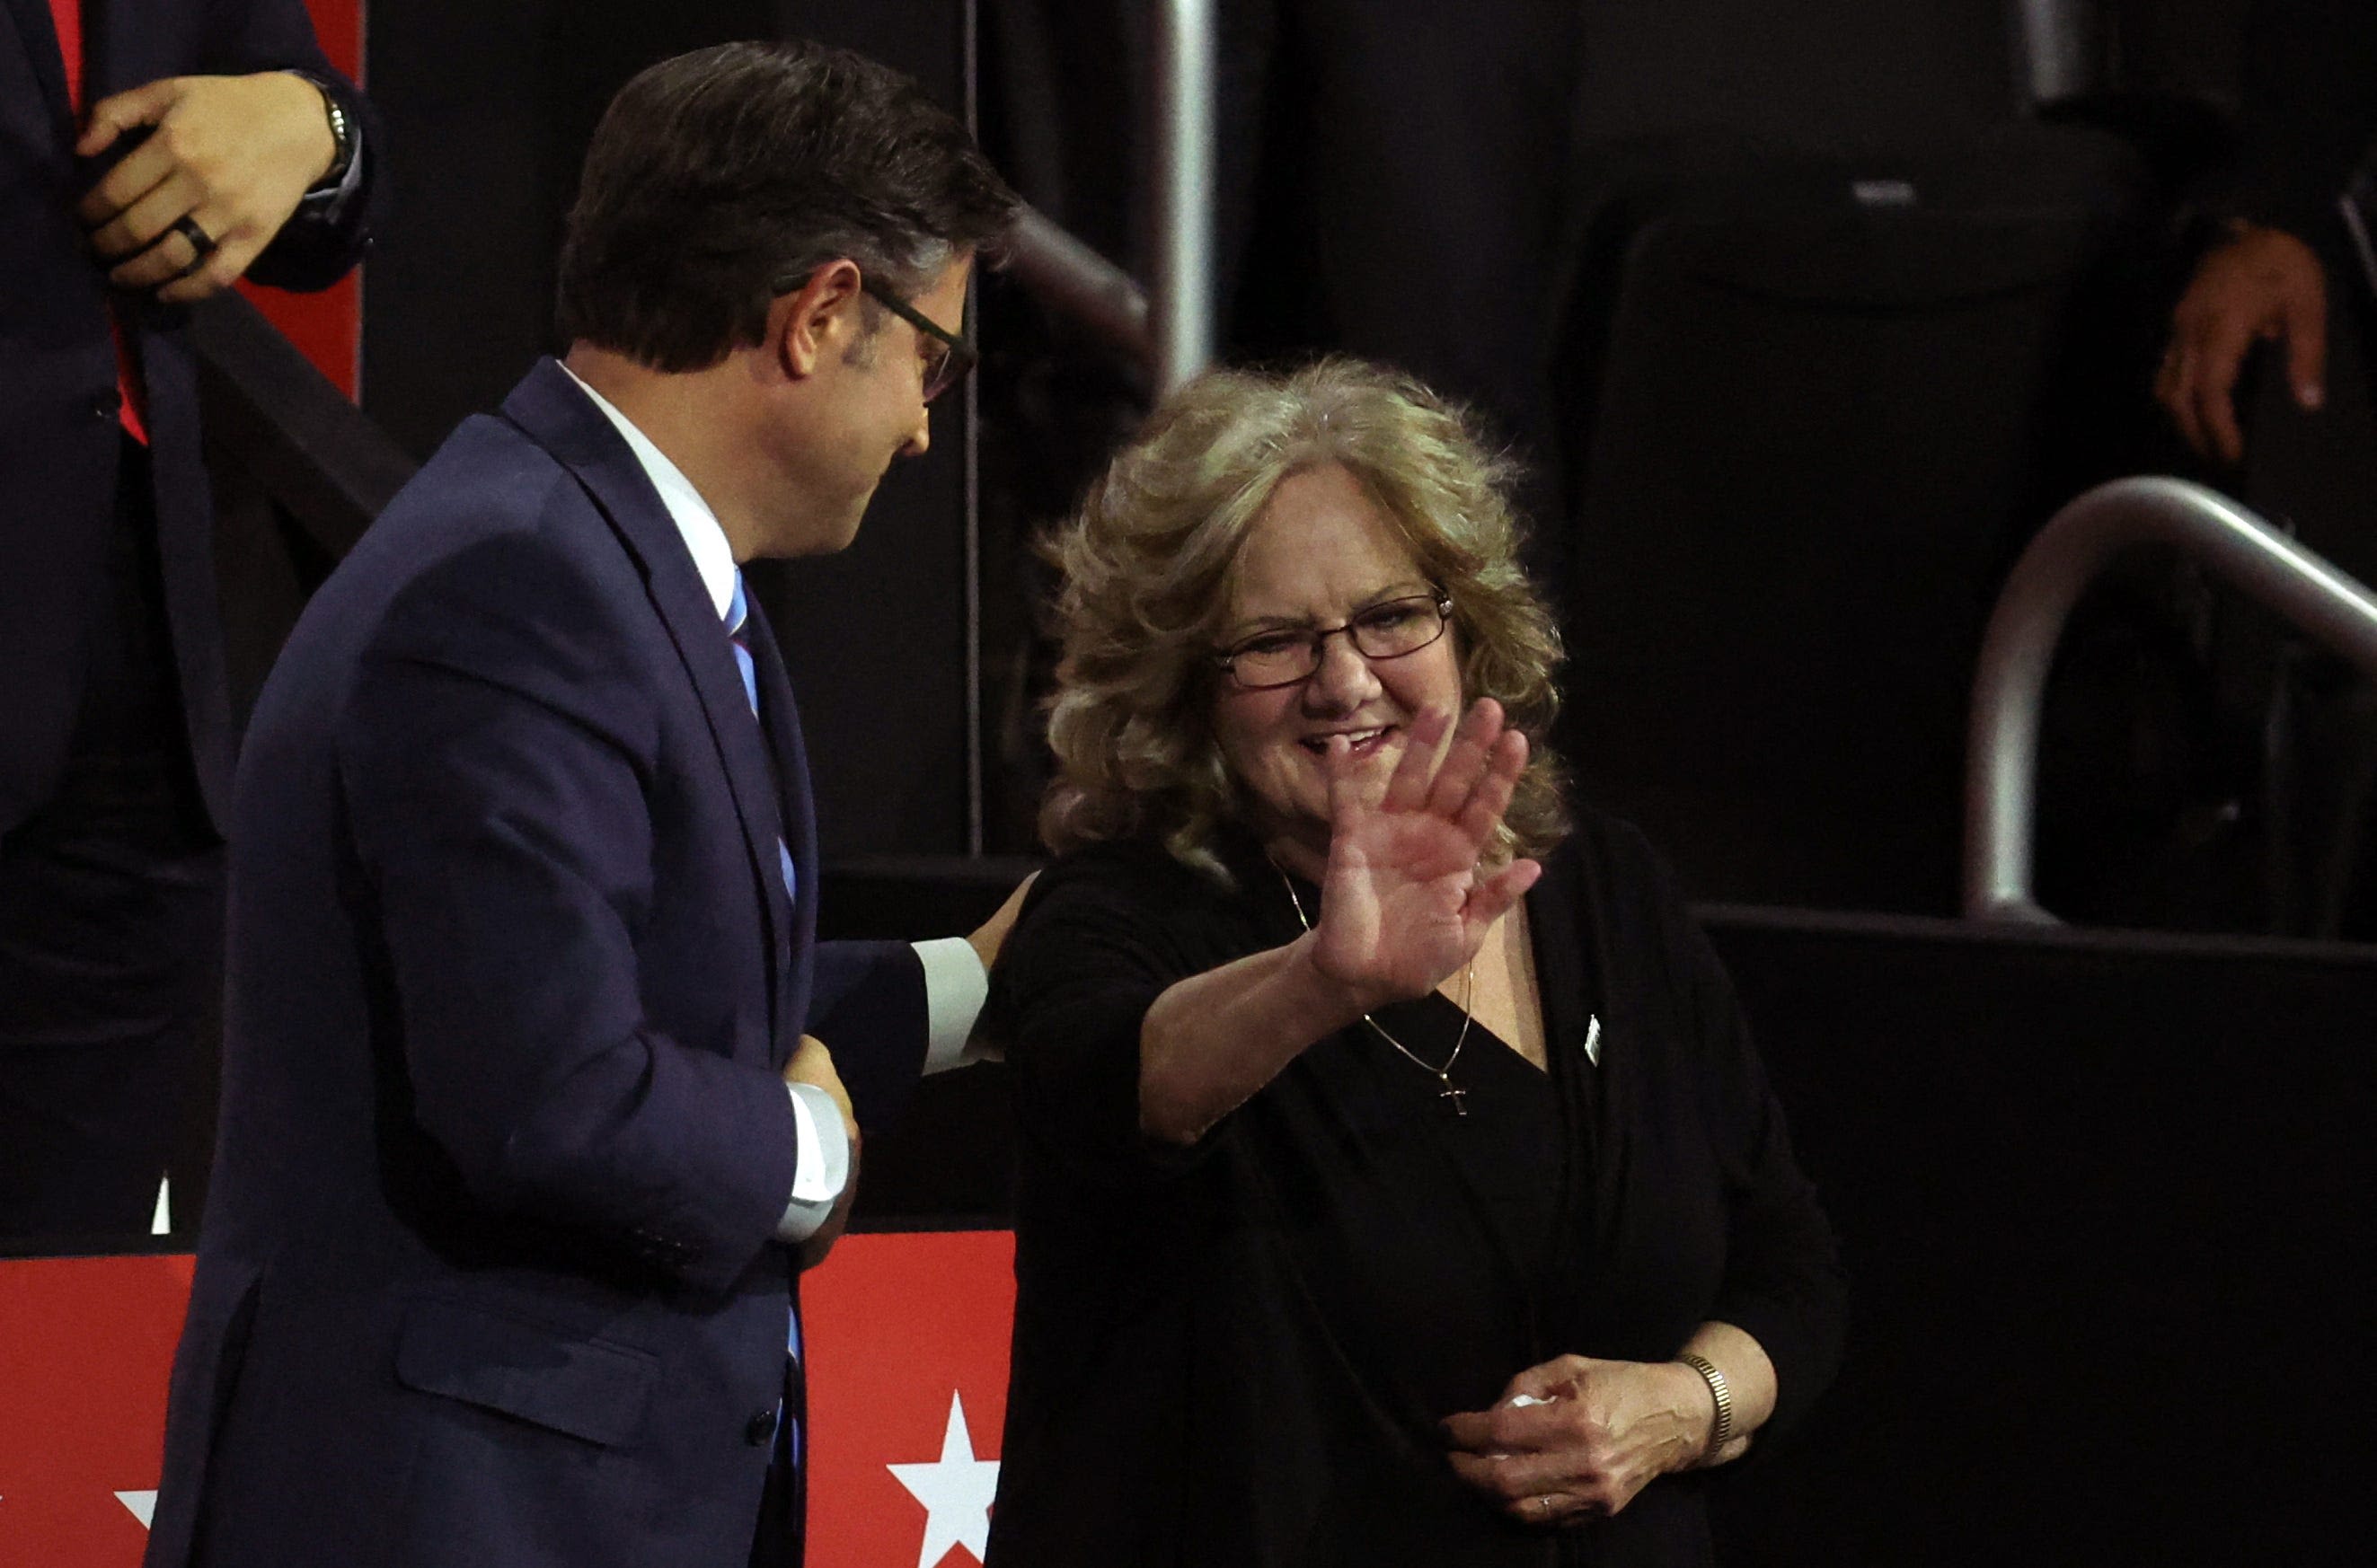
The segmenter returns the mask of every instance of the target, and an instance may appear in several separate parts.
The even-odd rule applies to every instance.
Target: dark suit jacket
[[[91,258],[72,207],[125,148],[92,165],[73,158],[76,125],[47,0],[0,0],[0,831],[6,831],[49,796],[66,755],[82,690],[89,620],[99,598],[119,457],[117,374],[104,274]],[[365,186],[333,222],[294,219],[250,269],[256,280],[297,290],[328,287],[361,256],[387,182],[376,174],[384,138],[359,94],[334,75],[318,49],[301,0],[88,0],[86,46],[88,105],[116,91],[169,76],[299,68],[330,82],[364,131]],[[193,756],[208,805],[219,825],[225,819],[232,753],[207,485],[201,459],[194,365],[183,338],[183,311],[154,306],[131,317],[146,398],[167,607]]]
[[[541,362],[496,416],[465,422],[308,605],[259,701],[242,756],[232,856],[232,944],[221,1144],[173,1395],[149,1566],[739,1565],[749,1547],[784,1365],[791,1257],[770,1239],[794,1182],[796,1127],[779,1070],[804,1028],[829,1039],[866,1120],[888,1116],[923,1063],[923,972],[904,944],[812,945],[818,873],[803,749],[791,690],[763,623],[752,636],[767,731],[752,717],[724,631],[676,530],[628,447],[559,366]],[[799,896],[788,899],[776,847],[790,846]]]
[[[2356,167],[2370,155],[2377,129],[2377,7],[2363,0],[2253,0],[2246,11],[2240,76],[2240,142],[2233,154],[2211,173],[2198,192],[2198,205],[2211,211],[2287,230],[2317,245],[2332,241],[2337,229],[2335,201]]]

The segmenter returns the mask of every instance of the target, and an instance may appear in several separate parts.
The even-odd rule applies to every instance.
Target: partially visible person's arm
[[[983,924],[963,936],[928,940],[913,944],[925,969],[928,997],[929,1038],[923,1071],[927,1076],[983,1061],[1000,1059],[1003,1053],[998,1043],[976,1032],[987,994],[989,974],[1038,873],[1026,875]]]
[[[244,275],[283,288],[319,289],[334,281],[359,260],[387,207],[381,127],[365,98],[322,56],[301,0],[231,0],[213,7],[198,70],[131,88],[91,105],[76,152],[84,159],[117,158],[78,207],[98,256],[117,288],[150,291],[166,303],[189,303],[219,291]]]
[[[2327,301],[2324,268],[2310,245],[2286,231],[2240,221],[2202,260],[2173,314],[2171,337],[2156,375],[2156,394],[2188,443],[2199,455],[2232,465],[2242,460],[2244,443],[2234,396],[2245,357],[2257,341],[2279,344],[2293,398],[2305,410],[2317,410],[2324,402]]]
[[[2334,219],[2335,198],[2377,137],[2377,8],[2361,0],[2252,0],[2245,12],[2240,63],[2239,144],[2231,155],[2200,182],[2192,197],[2197,209],[2314,240]]]
[[[1224,1116],[1252,1096],[1312,1043],[1356,1020],[1380,1002],[1321,972],[1313,961],[1317,935],[1309,932],[1286,946],[1253,955],[1177,982],[1161,994],[1148,1011],[1141,1038],[1141,1123],[1148,1135],[1173,1145],[1192,1145]]]
[[[2240,139],[2235,153],[2200,184],[2189,205],[2218,224],[2224,236],[2205,251],[2173,314],[2170,336],[2156,374],[2155,392],[2183,437],[2202,457],[2230,464],[2242,460],[2245,444],[2234,400],[2240,369],[2256,341],[2276,344],[2292,397],[2307,411],[2324,406],[2328,283],[2316,248],[2335,226],[2336,196],[2377,135],[2377,6],[2361,0],[2257,0],[2247,14],[2241,60]]]

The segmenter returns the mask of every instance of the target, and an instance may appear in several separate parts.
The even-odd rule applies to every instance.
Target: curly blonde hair
[[[1090,491],[1078,515],[1041,541],[1042,552],[1063,576],[1056,608],[1063,650],[1047,730],[1057,769],[1039,816],[1043,840],[1057,853],[1089,843],[1154,835],[1180,861],[1227,880],[1212,843],[1222,823],[1248,819],[1239,787],[1225,764],[1211,723],[1215,640],[1227,615],[1231,574],[1245,539],[1281,481],[1299,470],[1341,464],[1381,508],[1425,576],[1451,599],[1465,698],[1494,697],[1532,743],[1531,760],[1516,789],[1496,849],[1503,854],[1541,854],[1568,830],[1560,770],[1545,741],[1559,702],[1552,674],[1562,655],[1556,624],[1518,564],[1519,529],[1507,498],[1516,465],[1485,448],[1466,414],[1411,378],[1351,358],[1330,358],[1286,373],[1211,370],[1177,390]]]

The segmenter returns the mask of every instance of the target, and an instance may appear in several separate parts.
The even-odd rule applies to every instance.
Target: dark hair
[[[1017,199],[955,120],[907,77],[849,51],[800,42],[729,43],[667,59],[639,73],[614,98],[592,137],[560,258],[555,325],[564,342],[585,340],[664,372],[700,370],[760,339],[780,283],[842,256],[903,293],[921,289],[954,253],[985,247],[1009,222]]]

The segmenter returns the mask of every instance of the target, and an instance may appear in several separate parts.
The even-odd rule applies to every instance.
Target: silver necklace
[[[1440,1067],[1430,1064],[1404,1045],[1366,1011],[1361,1019],[1407,1061],[1436,1077],[1441,1087],[1436,1098],[1450,1104],[1454,1115],[1466,1118],[1465,1092],[1452,1083],[1448,1075],[1460,1057],[1473,1018],[1467,1003],[1474,1001],[1474,956],[1464,969],[1464,999],[1462,1024],[1451,1051]],[[1288,873],[1274,862],[1274,869],[1280,874],[1302,929],[1308,933],[1312,928]]]

